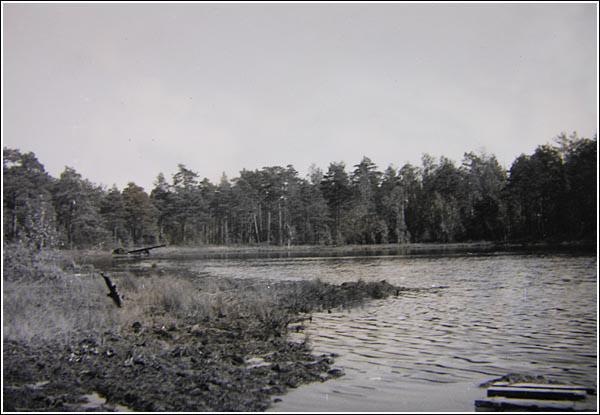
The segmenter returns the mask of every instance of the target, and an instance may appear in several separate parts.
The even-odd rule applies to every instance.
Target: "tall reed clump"
[[[121,325],[128,326],[137,321],[155,326],[166,325],[177,322],[188,324],[234,324],[243,320],[257,328],[264,328],[267,334],[275,332],[284,333],[290,318],[289,313],[281,304],[289,299],[279,295],[274,287],[266,283],[247,280],[225,279],[214,277],[201,277],[190,279],[172,274],[160,275],[136,279],[126,275],[115,278],[125,298],[123,309],[119,314]]]
[[[121,326],[128,326],[136,322],[145,324],[160,325],[190,317],[197,318],[203,318],[210,314],[210,305],[203,296],[197,285],[186,279],[170,275],[145,277],[137,278],[129,274],[115,276],[114,280],[123,297],[123,307],[117,311],[117,323]]]
[[[123,309],[121,313],[121,323],[126,325],[135,321],[150,320],[156,324],[177,320],[192,324],[215,321],[226,317],[231,320],[239,318],[268,319],[268,313],[274,310],[275,298],[268,290],[257,288],[247,282],[209,277],[190,279],[173,274],[166,274],[159,276],[151,276],[138,279],[129,275],[118,276],[114,279],[125,297]]]

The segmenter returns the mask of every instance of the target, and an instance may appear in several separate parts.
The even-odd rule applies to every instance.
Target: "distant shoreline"
[[[149,258],[157,258],[175,256],[185,257],[200,256],[253,256],[272,255],[314,256],[373,255],[411,255],[445,253],[479,253],[504,251],[525,252],[531,251],[558,252],[579,252],[592,253],[597,252],[597,243],[593,241],[534,242],[499,242],[481,241],[479,242],[444,243],[377,244],[369,245],[295,245],[287,246],[265,245],[209,245],[187,246],[172,245],[156,249],[151,252]],[[111,255],[112,249],[105,248],[93,250],[75,250],[71,251],[76,257],[103,257]],[[140,248],[136,246],[130,249]]]

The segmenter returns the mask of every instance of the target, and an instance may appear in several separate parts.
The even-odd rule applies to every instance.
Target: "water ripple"
[[[395,402],[401,400],[423,410],[442,408],[450,402],[458,410],[472,409],[473,397],[480,393],[476,385],[482,381],[511,372],[547,375],[565,383],[597,386],[597,266],[595,257],[560,255],[526,255],[502,254],[436,257],[413,257],[391,256],[360,258],[302,258],[203,260],[194,265],[196,270],[218,276],[257,278],[280,280],[308,280],[318,277],[323,281],[338,284],[348,281],[387,281],[392,284],[425,290],[402,293],[397,297],[369,302],[359,308],[315,314],[305,330],[316,353],[337,353],[336,365],[346,370],[346,376],[322,384],[299,388],[292,393],[299,403],[318,402],[321,411],[335,411],[342,407],[358,410],[369,408],[385,411],[396,411]],[[277,410],[302,410],[302,407],[285,407],[286,397]],[[328,398],[341,394],[344,400]]]

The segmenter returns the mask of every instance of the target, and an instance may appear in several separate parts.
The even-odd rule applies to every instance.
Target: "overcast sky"
[[[240,170],[291,164],[304,176],[312,162],[325,171],[331,161],[345,161],[349,169],[367,155],[383,170],[390,164],[400,167],[407,162],[419,165],[422,153],[448,157],[459,163],[465,151],[484,150],[495,155],[506,168],[521,153],[531,154],[537,145],[549,142],[562,131],[592,138],[597,132],[597,4],[583,4],[103,4],[3,4],[3,146],[34,152],[55,178],[68,164],[96,184],[124,186],[131,180],[150,191],[159,171],[170,179],[180,163],[217,183],[223,171],[232,179]]]

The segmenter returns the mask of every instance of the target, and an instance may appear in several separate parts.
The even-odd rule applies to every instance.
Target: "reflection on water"
[[[399,256],[315,258],[207,259],[186,262],[186,266],[195,271],[219,276],[281,280],[319,279],[337,284],[347,281],[384,279],[393,284],[408,287],[446,287],[432,292],[407,293],[399,297],[369,302],[363,308],[314,315],[312,323],[306,329],[316,354],[337,352],[336,366],[346,371],[346,376],[333,381],[305,386],[286,395],[271,409],[278,411],[428,411],[446,410],[473,411],[473,399],[481,398],[483,391],[475,386],[483,381],[512,372],[549,376],[562,382],[596,386],[597,290],[596,257],[587,256],[551,255],[506,255]]]

